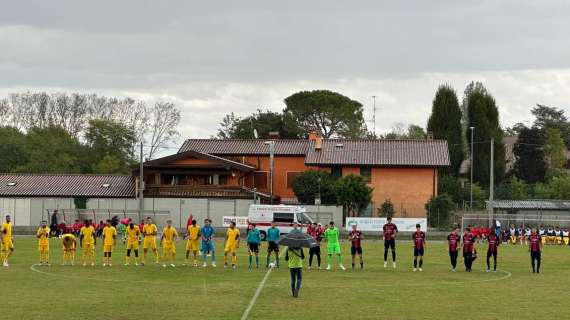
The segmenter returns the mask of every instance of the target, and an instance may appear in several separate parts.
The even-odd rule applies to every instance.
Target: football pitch
[[[450,271],[448,255],[444,243],[428,243],[423,272],[412,272],[412,247],[410,242],[397,243],[398,264],[396,269],[382,267],[383,245],[378,241],[368,241],[364,243],[365,270],[350,270],[349,243],[343,242],[344,263],[348,270],[343,272],[336,268],[332,271],[304,269],[300,298],[290,297],[289,273],[283,258],[280,269],[276,269],[268,275],[264,284],[260,286],[268,271],[264,268],[266,243],[261,246],[261,269],[248,270],[247,252],[244,245],[240,246],[237,270],[223,269],[222,253],[217,251],[218,268],[182,267],[185,244],[181,240],[177,247],[177,266],[173,268],[150,264],[144,267],[124,266],[124,245],[119,242],[114,252],[113,266],[104,268],[100,264],[102,253],[99,243],[96,252],[99,266],[61,266],[62,251],[59,239],[50,239],[51,267],[34,266],[38,259],[36,239],[32,237],[15,237],[16,249],[9,268],[0,268],[1,319],[144,319],[241,319],[249,305],[248,319],[475,319],[530,319],[543,318],[562,319],[567,317],[570,292],[570,247],[544,246],[541,274],[531,274],[528,248],[517,245],[502,245],[499,249],[499,271],[486,273],[484,255],[486,244],[478,244],[479,258],[475,261],[472,273],[463,272],[461,266],[455,274]],[[222,251],[222,242],[218,241],[215,249]],[[257,299],[252,298],[260,287]]]

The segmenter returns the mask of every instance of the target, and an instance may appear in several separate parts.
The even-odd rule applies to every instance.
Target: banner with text
[[[225,227],[229,227],[229,226],[232,221],[236,222],[236,227],[241,228],[246,228],[248,225],[248,217],[246,216],[223,216],[223,226]]]
[[[353,224],[357,225],[359,230],[364,231],[382,231],[383,226],[386,222],[386,218],[374,218],[352,217],[346,217],[346,229],[347,231],[351,230]],[[421,228],[423,231],[427,230],[427,218],[392,218],[392,223],[396,224],[398,231],[411,232],[416,230],[416,224],[420,224]]]

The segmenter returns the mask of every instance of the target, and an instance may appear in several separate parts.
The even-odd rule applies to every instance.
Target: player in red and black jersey
[[[542,242],[541,236],[537,232],[536,228],[533,228],[529,237],[529,249],[531,258],[531,262],[533,273],[540,273],[541,258],[541,254]],[[536,267],[534,266],[536,261]]]
[[[398,233],[397,226],[391,222],[392,218],[388,217],[387,222],[383,227],[384,251],[384,267],[387,268],[388,249],[391,248],[392,253],[393,267],[396,268],[396,258],[395,239]]]
[[[498,247],[500,244],[500,239],[495,233],[491,232],[487,237],[488,247],[486,260],[487,266],[487,272],[490,272],[490,257],[493,256],[494,265],[493,272],[496,272]]]
[[[357,230],[357,226],[358,225],[354,224],[352,225],[352,229],[350,232],[348,237],[351,242],[352,269],[354,270],[355,266],[355,260],[357,254],[359,257],[361,269],[363,269],[363,264],[362,251],[361,240],[363,239],[363,235],[361,231]]]
[[[452,232],[447,236],[449,254],[452,268],[452,272],[455,272],[456,270],[458,254],[459,245],[461,241],[461,236],[458,232],[458,229],[459,228],[455,227]]]
[[[421,227],[420,224],[416,224],[416,232],[412,233],[412,238],[414,246],[414,264],[413,271],[418,270],[418,256],[419,258],[419,271],[422,271],[424,251],[426,244],[425,239],[426,237],[425,232],[421,231]]]
[[[475,243],[476,239],[473,235],[469,227],[466,228],[462,238],[464,263],[467,272],[472,272],[472,264],[475,259]]]
[[[311,247],[309,250],[309,264],[308,268],[310,269],[312,267],[313,257],[315,257],[316,255],[317,261],[317,265],[320,270],[321,264],[321,257],[320,244],[322,240],[324,231],[323,230],[316,222],[314,222],[307,228],[306,233],[312,236],[316,241],[318,245],[319,246]]]

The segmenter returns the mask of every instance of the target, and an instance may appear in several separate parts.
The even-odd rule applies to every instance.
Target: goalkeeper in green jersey
[[[340,234],[339,229],[335,226],[332,220],[324,233],[325,239],[327,243],[327,266],[326,270],[331,270],[331,261],[333,255],[337,255],[338,263],[340,269],[345,270],[345,268],[342,263],[342,260],[339,240]]]

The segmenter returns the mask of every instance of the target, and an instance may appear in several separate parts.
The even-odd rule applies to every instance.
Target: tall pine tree
[[[517,144],[513,147],[513,151],[515,158],[514,173],[517,178],[528,183],[544,182],[546,168],[545,156],[543,147],[544,141],[544,137],[540,129],[536,127],[529,128],[525,127],[519,131]]]
[[[438,89],[432,104],[432,113],[428,121],[427,130],[432,134],[435,139],[444,139],[448,141],[448,144],[451,166],[448,173],[457,176],[459,168],[464,157],[464,143],[462,137],[462,130],[461,119],[462,115],[457,96],[454,89],[447,85],[441,85]]]
[[[504,176],[505,172],[505,151],[503,141],[502,143],[503,133],[499,121],[499,113],[494,98],[485,90],[477,88],[470,92],[467,98],[468,126],[465,134],[470,142],[470,127],[474,127],[474,149],[473,162],[471,167],[473,171],[474,181],[485,187],[489,187],[490,167],[490,140],[494,137],[494,180],[495,184],[500,183]]]

